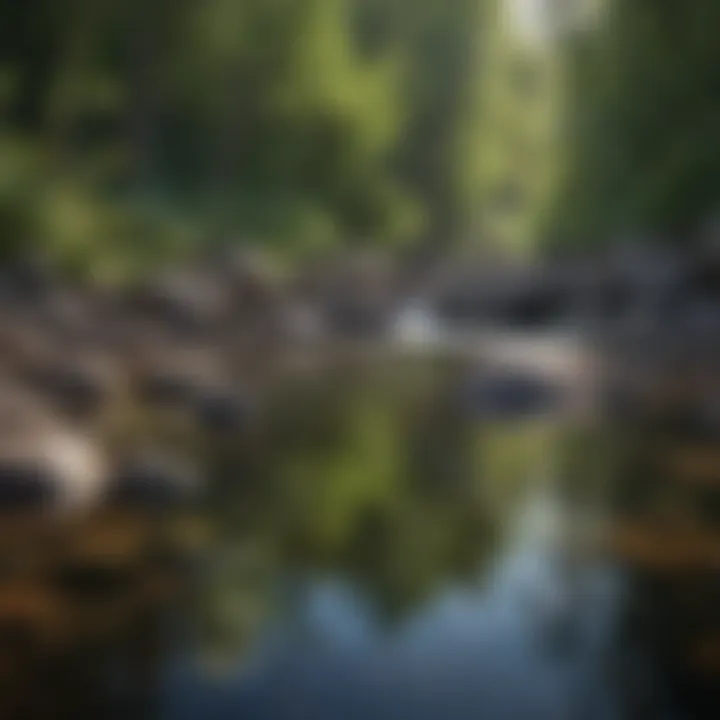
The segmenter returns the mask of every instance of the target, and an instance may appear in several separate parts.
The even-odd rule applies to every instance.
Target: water
[[[267,390],[262,412],[244,437],[199,439],[193,447],[209,484],[203,503],[153,520],[105,518],[76,533],[80,545],[97,550],[104,531],[115,545],[102,557],[120,566],[138,534],[172,525],[186,542],[200,528],[192,562],[173,591],[155,581],[179,578],[172,566],[150,564],[105,595],[84,591],[70,602],[63,594],[64,611],[76,619],[77,645],[102,670],[60,695],[69,709],[93,698],[84,715],[186,720],[242,717],[249,720],[346,719],[594,719],[634,717],[635,695],[642,695],[649,717],[661,717],[673,704],[660,695],[640,654],[635,662],[633,640],[619,631],[629,588],[623,569],[583,550],[595,515],[561,490],[579,441],[589,439],[562,419],[549,415],[480,417],[460,397],[472,367],[467,361],[400,356],[378,364],[343,362],[320,372],[280,378]],[[598,473],[597,463],[580,452],[582,477]],[[121,625],[129,606],[134,621]],[[119,534],[108,533],[115,521]]]
[[[179,654],[164,675],[164,717],[351,718],[612,718],[621,716],[620,690],[608,677],[612,662],[611,622],[618,605],[618,581],[607,568],[583,563],[572,569],[563,552],[567,522],[553,489],[552,474],[561,459],[565,428],[546,419],[481,425],[456,401],[459,379],[467,368],[404,360],[396,366],[369,371],[356,368],[300,391],[302,398],[287,388],[279,392],[277,447],[283,455],[264,481],[273,483],[273,494],[257,504],[277,523],[239,541],[274,566],[258,583],[271,611],[246,632],[239,632],[236,652],[226,646],[215,659],[205,637]],[[238,541],[235,527],[222,542]],[[244,593],[253,593],[252,581],[245,581]]]

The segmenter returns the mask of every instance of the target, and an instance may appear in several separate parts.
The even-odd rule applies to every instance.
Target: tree
[[[505,249],[524,252],[538,248],[540,241],[539,226],[555,191],[563,150],[560,132],[564,94],[562,60],[553,36],[528,35],[509,12],[511,5],[503,0],[493,0],[485,14],[485,29],[479,50],[483,72],[477,83],[472,125],[466,133],[463,147],[471,148],[465,176],[466,181],[467,205],[474,199],[474,210],[468,217],[470,231]]]
[[[720,162],[720,146],[713,129],[720,117],[720,104],[717,99],[717,51],[712,30],[720,20],[720,6],[706,0],[692,0],[679,9],[666,2],[625,3],[607,0],[603,21],[592,33],[573,38],[566,48],[572,81],[572,149],[567,183],[549,230],[565,241],[597,241],[627,229],[662,235],[675,235],[690,231],[716,210]]]

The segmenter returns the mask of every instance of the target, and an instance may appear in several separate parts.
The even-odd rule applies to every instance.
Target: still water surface
[[[459,720],[466,718],[576,719],[635,717],[628,685],[643,684],[643,667],[633,665],[630,641],[617,630],[627,587],[620,568],[567,550],[580,545],[586,524],[560,499],[559,480],[573,473],[566,459],[577,456],[578,430],[552,415],[507,416],[494,421],[488,407],[474,408],[465,393],[468,368],[459,363],[404,360],[383,368],[350,368],[278,386],[262,439],[254,449],[256,461],[214,498],[211,514],[221,530],[192,625],[192,640],[180,643],[162,672],[160,707],[162,717],[180,720],[241,717],[261,720],[400,718]],[[656,718],[670,707],[651,679],[645,679]],[[569,481],[582,482],[600,470],[586,454],[584,470]]]
[[[169,595],[149,561],[122,564],[124,551],[114,544],[112,568],[78,566],[39,588],[38,597],[60,598],[63,626],[84,632],[82,651],[70,652],[85,675],[68,668],[71,689],[60,693],[62,703],[93,695],[91,716],[163,718],[169,720],[425,719],[593,719],[677,717],[621,622],[631,586],[623,569],[590,552],[598,518],[595,497],[613,468],[599,428],[575,426],[553,409],[553,394],[517,392],[480,392],[468,362],[400,356],[377,363],[339,361],[321,372],[300,368],[272,383],[243,436],[191,438],[168,416],[150,420],[141,432],[157,432],[199,462],[208,486],[201,504],[164,519],[204,530],[186,585]],[[89,526],[95,534],[81,543],[87,559],[113,518]],[[67,662],[59,654],[46,675],[51,683]],[[117,627],[125,628],[120,645],[106,648],[96,638],[118,638]],[[27,667],[43,673],[40,655],[28,656]],[[128,612],[145,625],[122,625]],[[17,689],[11,672],[6,690]],[[125,533],[122,547],[135,547]]]

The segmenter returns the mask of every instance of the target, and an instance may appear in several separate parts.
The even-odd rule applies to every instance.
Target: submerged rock
[[[567,392],[564,387],[545,378],[525,373],[515,372],[508,372],[503,374],[492,373],[486,376],[481,375],[468,381],[461,390],[461,403],[471,415],[478,419],[491,421],[496,420],[511,420],[519,418],[554,414],[566,408]]]
[[[251,419],[253,414],[253,408],[248,398],[231,390],[212,388],[202,390],[197,393],[193,403],[196,419],[200,427],[212,433],[234,433],[243,430]]]
[[[57,501],[59,494],[59,488],[55,477],[37,461],[9,458],[2,458],[0,462],[0,512],[29,511],[44,511],[50,509]]]
[[[110,504],[149,510],[163,510],[177,508],[190,503],[196,499],[201,486],[200,480],[191,467],[174,458],[158,452],[144,452],[123,460],[111,478],[107,499]]]

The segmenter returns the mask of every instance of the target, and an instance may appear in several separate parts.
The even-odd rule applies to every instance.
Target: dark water
[[[579,429],[555,415],[502,413],[496,421],[485,405],[480,416],[464,392],[469,368],[458,362],[403,359],[376,366],[345,366],[276,381],[250,429],[241,436],[199,440],[193,452],[201,460],[208,486],[202,503],[161,520],[204,529],[176,589],[143,613],[119,634],[109,631],[82,656],[104,669],[61,695],[71,718],[82,695],[85,717],[153,717],[182,720],[241,717],[260,720],[400,718],[458,720],[473,718],[592,719],[634,717],[680,717],[622,622],[632,585],[626,569],[584,549],[593,528],[593,492],[611,466],[594,428]],[[122,617],[127,603],[85,593],[79,611],[103,628],[108,613]],[[115,598],[141,597],[125,586],[109,593]]]

